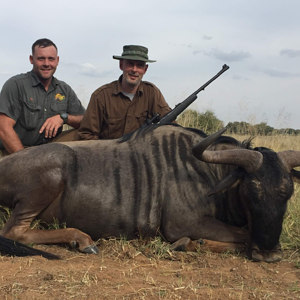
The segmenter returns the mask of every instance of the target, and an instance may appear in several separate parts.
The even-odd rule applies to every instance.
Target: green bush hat
[[[126,59],[131,60],[135,60],[147,62],[157,62],[154,60],[149,60],[148,57],[148,48],[142,46],[136,45],[126,45],[123,47],[123,51],[122,56],[118,56],[114,55],[113,58],[119,60]]]

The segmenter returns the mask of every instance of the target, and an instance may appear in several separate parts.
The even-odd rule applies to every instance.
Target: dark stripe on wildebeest
[[[179,156],[182,163],[187,173],[188,181],[192,181],[192,177],[188,169],[187,164],[193,164],[192,160],[195,161],[195,160],[190,154],[192,147],[193,147],[191,139],[185,135],[181,133],[179,136],[178,141],[179,139]],[[187,146],[188,144],[188,148]]]
[[[138,214],[139,216],[140,206],[141,200],[139,196],[141,193],[140,194],[141,186],[141,179],[140,181],[141,176],[140,172],[141,168],[140,168],[137,156],[137,154],[134,150],[130,144],[130,163],[134,187],[133,196],[134,201],[131,208],[131,217],[133,221],[133,228],[137,228]]]
[[[189,136],[182,134],[180,134],[179,137],[180,141],[179,152],[179,156],[182,163],[186,171],[187,177],[189,182],[193,182],[196,180],[194,180],[188,167],[188,165],[190,166],[195,164],[196,158],[195,160],[194,156],[191,156],[191,150],[194,145],[193,141],[192,140]]]
[[[127,234],[127,222],[121,219],[119,220],[118,221],[118,227],[120,231],[120,237],[128,235]]]
[[[167,166],[171,166],[172,162],[170,158],[169,147],[168,148],[169,144],[168,137],[165,135],[164,134],[162,141],[162,148],[164,156],[165,157]]]
[[[142,156],[143,164],[145,168],[145,172],[147,180],[147,185],[146,183],[147,189],[147,190],[143,192],[148,196],[144,197],[147,198],[145,209],[145,213],[148,217],[147,224],[151,222],[150,221],[149,217],[151,213],[152,194],[152,189],[154,184],[153,179],[153,174],[151,166],[145,154],[142,154]]]
[[[121,204],[123,200],[123,195],[122,191],[121,178],[120,174],[121,170],[120,166],[115,166],[113,169],[113,175],[115,186],[115,192],[116,196],[115,198],[117,201],[117,205],[121,205]],[[118,155],[118,151],[116,147],[113,152],[113,158],[116,160],[120,159]]]
[[[178,162],[176,158],[176,154],[177,142],[174,133],[172,133],[168,136],[164,135],[163,137],[162,144],[163,155],[165,159],[166,167],[167,169],[172,170],[168,175],[168,179],[178,182],[179,178],[179,175]],[[168,185],[164,188],[166,188],[166,192],[168,195],[174,193],[174,192],[179,193],[179,188],[176,184],[176,191],[170,191],[170,189]],[[161,163],[162,165],[163,161],[161,158]]]
[[[77,155],[73,149],[69,148],[68,147],[68,152],[70,152],[72,153],[68,154],[68,161],[70,161],[70,163],[66,165],[72,175],[70,178],[64,178],[64,183],[66,184],[68,180],[68,184],[73,188],[76,188],[74,187],[78,186],[78,168],[80,167],[78,163],[78,159]],[[71,160],[70,158],[71,155]],[[63,173],[65,173],[64,171]]]
[[[113,155],[114,159],[118,159],[118,149],[116,148],[114,148]],[[104,150],[105,152],[105,147]]]
[[[185,169],[186,179],[189,183],[196,195],[198,194],[198,191],[195,180],[194,181],[188,168],[188,164],[191,165],[195,164],[195,159],[190,154],[190,152],[192,148],[192,142],[190,138],[185,135],[181,133],[178,137],[178,144],[177,142],[178,147],[179,157],[183,167]],[[186,203],[192,211],[195,208],[187,201]],[[185,199],[189,198],[187,194],[184,194]]]
[[[155,139],[155,140],[151,142],[152,151],[151,152],[153,153],[154,161],[155,168],[154,169],[152,164],[152,169],[156,172],[152,175],[155,176],[156,176],[157,180],[155,181],[160,182],[161,180],[161,173],[157,170],[161,170],[161,156],[159,143],[157,139]],[[160,199],[160,189],[158,188],[156,188],[156,199]]]
[[[78,159],[77,155],[74,150],[68,147],[68,154],[67,163],[65,167],[67,170],[63,169],[63,174],[67,174],[69,173],[73,175],[67,178],[63,178],[64,184],[65,186],[69,186],[71,190],[72,189],[75,189],[78,185],[78,168],[79,170],[80,166],[78,163]],[[64,188],[61,194],[61,199],[59,202],[59,213],[58,218],[59,220],[64,218],[64,214],[65,200],[68,190]],[[64,145],[58,144],[61,146],[67,147]]]
[[[121,205],[123,198],[122,199],[123,195],[121,185],[120,168],[121,167],[117,166],[113,169],[113,174],[115,185],[115,190],[117,202],[117,205]]]
[[[178,147],[178,142],[176,139],[174,131],[170,136],[170,150],[171,166],[173,170],[174,176],[175,181],[178,182],[179,180],[179,174],[178,163],[176,155],[176,151]]]

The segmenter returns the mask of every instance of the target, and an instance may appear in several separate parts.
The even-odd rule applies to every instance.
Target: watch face
[[[63,122],[65,125],[68,121],[68,114],[66,113],[61,113],[60,116],[63,120]]]

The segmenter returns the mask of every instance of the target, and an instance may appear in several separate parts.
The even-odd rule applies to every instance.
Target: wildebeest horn
[[[286,168],[286,169],[289,173],[294,167],[300,166],[300,151],[287,150],[287,151],[278,152],[277,154],[278,156],[281,160]]]
[[[223,179],[222,180],[222,181],[218,183],[208,195],[209,196],[216,194],[225,190],[235,185],[242,177],[245,171],[240,167],[238,167],[231,173]]]
[[[200,160],[205,162],[214,163],[226,164],[238,166],[242,167],[247,173],[252,173],[259,169],[263,161],[263,155],[259,152],[251,150],[245,149],[233,149],[217,151],[212,151],[206,150],[219,136],[227,130],[223,129],[207,137],[194,146],[192,152],[195,157]]]

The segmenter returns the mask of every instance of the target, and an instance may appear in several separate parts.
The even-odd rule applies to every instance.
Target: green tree
[[[177,119],[177,123],[185,127],[190,127],[199,129],[204,131],[204,132],[209,134],[215,132],[224,127],[224,123],[216,117],[215,113],[211,110],[207,110],[206,112],[200,113],[198,111],[189,109],[183,112]]]

